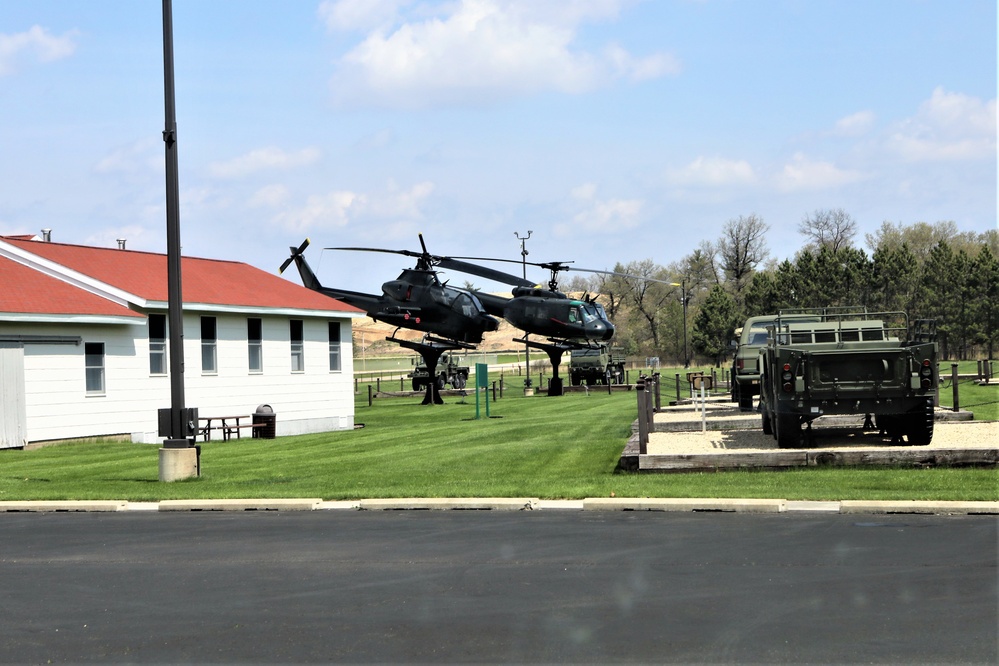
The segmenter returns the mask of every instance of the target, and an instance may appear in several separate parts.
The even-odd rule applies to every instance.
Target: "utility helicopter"
[[[382,295],[377,295],[322,286],[302,254],[311,243],[308,238],[298,247],[290,247],[290,255],[280,267],[281,274],[294,262],[306,287],[364,310],[371,318],[397,327],[421,331],[427,335],[419,342],[394,338],[396,334],[386,339],[420,353],[432,377],[442,353],[449,350],[472,347],[482,341],[483,333],[497,330],[500,322],[488,313],[473,292],[448,286],[439,280],[435,268],[450,260],[428,253],[422,234],[418,234],[422,251],[377,249],[373,248],[329,248],[325,249],[373,251],[398,254],[418,259],[415,268],[404,269],[397,279],[382,283]],[[424,404],[442,404],[436,382],[428,382]]]
[[[548,339],[547,343],[525,338],[515,341],[546,352],[551,362],[553,374],[548,391],[549,396],[562,395],[562,381],[557,372],[563,355],[567,351],[594,346],[598,342],[611,340],[616,329],[609,320],[603,307],[594,298],[587,295],[580,299],[575,299],[558,290],[558,273],[562,271],[575,271],[636,277],[610,271],[570,267],[570,262],[553,262],[541,263],[479,257],[448,258],[449,268],[514,286],[511,298],[476,292],[488,314],[502,317],[527,334],[535,334]],[[546,289],[524,278],[461,260],[525,263],[549,270],[551,275]]]

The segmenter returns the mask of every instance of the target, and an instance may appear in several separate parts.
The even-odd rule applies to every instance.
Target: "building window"
[[[304,326],[302,320],[290,320],[290,336],[291,368],[292,372],[304,372]]]
[[[247,325],[248,357],[248,365],[250,373],[260,373],[263,371],[262,366],[262,320],[258,318],[247,318]]]
[[[217,326],[215,317],[207,316],[201,316],[201,323],[202,372],[208,374],[213,374],[217,372]]]
[[[160,314],[150,314],[148,317],[149,333],[149,370],[151,375],[162,375],[167,374],[167,364],[166,351],[167,347],[166,334],[166,315]]]
[[[340,326],[340,322],[331,321],[328,326],[329,330],[329,362],[330,372],[339,372],[341,369],[341,353]]]
[[[86,389],[87,394],[102,395],[105,393],[105,348],[104,343],[97,342],[93,343],[89,342],[85,344],[85,367]]]

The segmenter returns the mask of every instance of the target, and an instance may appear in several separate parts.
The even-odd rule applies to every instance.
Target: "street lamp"
[[[686,278],[683,278],[682,283],[669,283],[673,286],[681,287],[681,293],[683,312],[683,326],[684,348],[684,368],[689,368],[689,363],[687,337],[687,322],[688,300],[686,285]]]
[[[529,254],[525,246],[526,242],[531,236],[533,232],[528,230],[527,235],[522,237],[518,232],[514,232],[515,237],[520,241],[521,249],[523,276],[526,281],[526,258]],[[524,386],[526,390],[532,386],[531,380],[529,346],[526,342],[528,336],[526,331],[524,336],[525,344],[525,354],[526,376]]]

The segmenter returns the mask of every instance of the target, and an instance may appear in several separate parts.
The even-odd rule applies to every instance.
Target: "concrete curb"
[[[786,511],[786,501],[782,499],[706,499],[684,498],[594,498],[584,500],[584,510],[625,511],[667,511],[671,512],[688,511],[706,511],[752,513],[780,513]]]
[[[124,501],[46,501],[0,501],[0,512],[114,512],[126,510],[128,503]]]
[[[531,510],[538,499],[532,498],[393,498],[361,500],[359,508],[363,510],[505,510],[509,511],[526,510]]]
[[[582,500],[542,500],[533,498],[398,498],[334,501],[306,498],[295,499],[164,500],[159,502],[95,501],[0,501],[0,512],[78,512],[227,511],[321,511],[395,510],[604,511],[713,512],[744,513],[907,514],[949,515],[999,515],[999,501],[878,501],[856,500],[828,501],[789,501],[781,499],[644,498],[590,498]]]
[[[266,511],[311,511],[317,509],[321,502],[319,498],[312,499],[228,499],[206,500],[167,500],[159,502],[159,511],[247,511],[251,510]]]
[[[999,515],[999,502],[929,501],[841,501],[840,506],[840,512],[846,514],[858,513],[863,514],[960,514],[973,515],[978,514]]]

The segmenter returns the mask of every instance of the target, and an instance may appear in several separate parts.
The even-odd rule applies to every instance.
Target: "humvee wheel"
[[[925,409],[921,412],[916,412],[909,415],[905,428],[907,443],[911,445],[929,445],[932,439],[934,423],[932,402],[928,401]]]
[[[774,423],[777,442],[779,448],[796,448],[799,446],[801,437],[801,425],[797,414],[777,414]]]
[[[413,391],[420,391],[422,387],[422,383],[415,379],[412,381],[412,385]]]

